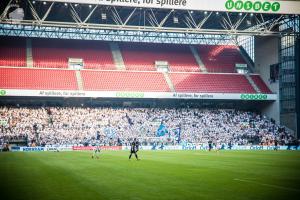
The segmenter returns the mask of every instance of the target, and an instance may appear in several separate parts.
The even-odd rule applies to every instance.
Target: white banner
[[[145,146],[143,145],[138,148],[141,150],[207,150],[208,152],[208,144],[198,145],[190,143],[189,144],[181,145],[161,145],[161,144],[150,146]],[[226,145],[225,144],[221,150],[271,150],[275,150],[276,147],[274,146],[251,145],[239,145],[241,146],[236,145],[232,146],[232,148],[231,149]],[[300,147],[294,146],[289,146],[291,147],[285,146],[277,146],[277,151],[278,150],[300,150]],[[122,150],[130,150],[130,146],[122,146]],[[216,150],[215,146],[212,150]]]
[[[161,92],[143,92],[109,91],[79,91],[57,90],[27,90],[5,89],[0,89],[0,96],[20,96],[43,97],[86,97],[91,98],[89,97],[98,98],[139,98],[144,99],[142,98],[149,99],[209,99],[214,100],[212,99],[227,100],[249,100],[256,101],[277,100],[277,94],[248,94],[226,93],[183,93]]]
[[[96,4],[114,6],[138,7],[149,8],[175,9],[186,10],[192,10],[215,11],[242,12],[255,13],[262,13],[285,14],[300,14],[300,1],[268,0],[37,0],[39,1],[62,2],[69,3],[92,4]]]
[[[139,150],[170,150],[204,150],[208,151],[208,147],[207,144],[199,145],[193,144],[189,144],[187,145],[158,145],[150,146],[152,145],[147,146],[141,145],[139,148]],[[72,147],[56,146],[58,147],[13,147],[15,148],[10,150],[13,151],[20,151],[30,152],[51,151],[73,151]],[[251,145],[253,146],[248,145],[244,145],[238,146],[234,145],[231,149],[229,149],[227,145],[226,145],[220,150],[270,150],[275,150],[276,146],[271,146]],[[300,146],[277,146],[277,150],[300,150]],[[130,146],[123,146],[120,148],[114,150],[121,150],[129,151],[130,150]],[[108,150],[113,150],[115,149],[114,148],[110,149],[108,145],[107,147]],[[1,147],[0,145],[0,149],[1,151]],[[215,148],[212,150],[216,150]]]

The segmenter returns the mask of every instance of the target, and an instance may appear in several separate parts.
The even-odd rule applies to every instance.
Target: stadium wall
[[[279,41],[280,41],[278,37],[255,37],[255,72],[259,73],[264,81],[271,90],[273,92],[278,94],[279,92],[279,82],[277,81],[273,83],[270,83],[270,65],[279,63]],[[280,108],[279,99],[276,100],[276,101],[265,104],[265,105],[262,109],[262,113],[269,117],[275,119],[276,123],[280,123]]]

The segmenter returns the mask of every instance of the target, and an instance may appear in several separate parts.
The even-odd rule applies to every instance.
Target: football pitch
[[[300,196],[300,151],[223,151],[219,152],[193,151],[142,151],[138,153],[142,160],[136,161],[134,157],[128,161],[129,151],[102,151],[99,159],[91,159],[92,152],[16,152],[0,153],[0,192],[1,199],[41,200],[45,199],[58,200],[103,200],[127,200],[175,200],[222,199],[234,200],[285,199],[296,198]]]

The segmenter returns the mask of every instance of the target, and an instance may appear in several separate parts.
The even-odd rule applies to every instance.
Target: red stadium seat
[[[162,73],[156,72],[138,72],[116,71],[96,71],[82,70],[81,73],[83,79],[84,85],[84,90],[101,91],[136,91],[143,92],[141,91],[148,92],[169,92],[170,90],[166,82]]]
[[[37,39],[32,41],[33,46],[32,50],[33,55],[34,67],[47,68],[68,68],[68,58],[82,58],[84,61],[84,69],[94,69],[111,70],[116,69],[108,43],[95,41],[87,41],[65,40],[53,40]]]
[[[6,37],[0,37],[0,66],[15,66],[22,67],[26,66],[26,40],[22,38]]]
[[[130,43],[121,43],[119,44],[125,65],[127,70],[152,71],[156,71],[155,65],[155,61],[166,61],[169,63],[170,71],[196,72],[200,72],[199,67],[188,45],[160,44]]]
[[[263,93],[267,94],[271,94],[272,92],[268,87],[264,81],[263,81],[259,75],[250,75],[252,79],[257,86],[260,90]]]
[[[237,46],[229,45],[202,45],[198,47],[199,56],[207,69],[208,72],[217,73],[236,73],[235,66],[236,63],[241,64],[246,64],[245,60],[242,57],[239,51]]]
[[[199,92],[222,93],[257,93],[254,89],[250,84],[244,75],[234,74],[211,74],[189,73],[171,73],[170,76],[171,79],[177,92]]]
[[[38,89],[45,90],[77,90],[78,88],[76,80],[75,72],[72,70],[59,70],[39,69],[17,68],[0,68],[0,88],[7,89],[35,89],[40,90]]]

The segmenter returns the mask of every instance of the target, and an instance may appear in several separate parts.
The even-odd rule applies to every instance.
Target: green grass
[[[39,200],[43,199],[62,200],[66,199],[75,200],[83,199],[88,200],[109,199],[113,200],[122,199],[138,200],[142,199],[149,200],[156,200],[160,199],[173,200],[223,199],[234,200],[252,199],[250,200],[269,199],[273,200],[294,198],[300,195],[300,152],[292,151],[223,151],[219,152],[191,151],[142,151],[138,153],[142,161],[128,160],[128,151],[103,151],[100,160],[91,160],[91,152],[20,152],[0,153],[0,199],[17,199],[28,200],[35,199]]]

